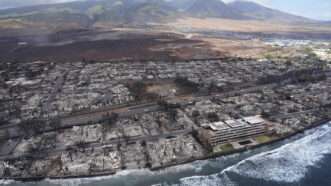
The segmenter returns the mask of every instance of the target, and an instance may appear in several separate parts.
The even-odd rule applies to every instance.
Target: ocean
[[[177,166],[154,172],[147,170],[139,170],[121,171],[115,175],[102,177],[60,180],[46,180],[39,182],[35,182],[25,183],[7,180],[0,180],[0,185],[17,186],[27,185],[48,186],[87,186],[91,185],[96,186],[331,186],[331,122],[322,126],[308,130],[304,133],[272,145],[266,146],[240,153],[208,160],[198,161],[191,163]]]

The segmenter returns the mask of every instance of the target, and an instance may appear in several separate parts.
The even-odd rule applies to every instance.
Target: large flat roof
[[[247,125],[243,122],[240,122],[236,120],[228,120],[224,122],[229,125],[229,126],[233,128],[237,127],[241,127]]]
[[[203,124],[201,125],[205,127],[209,127],[213,130],[216,131],[228,129],[233,128],[242,127],[246,127],[251,125],[260,124],[264,122],[265,120],[260,116],[258,115],[256,116],[245,117],[241,119],[234,119],[223,121],[225,122],[221,121],[210,123]]]
[[[264,121],[263,117],[262,119],[261,116],[252,116],[250,117],[244,117],[243,119],[250,124],[257,124],[265,122]]]
[[[230,128],[230,127],[223,122],[221,121],[217,122],[216,122],[209,124],[209,125],[211,129],[217,131],[218,130],[222,130]]]

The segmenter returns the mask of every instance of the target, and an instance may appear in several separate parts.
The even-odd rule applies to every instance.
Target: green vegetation
[[[304,50],[305,53],[308,54],[313,53],[313,52],[312,48],[308,47],[305,47]]]
[[[213,148],[213,152],[217,153],[220,152],[229,152],[234,150],[234,147],[231,145],[233,144],[227,143],[225,144],[218,145]]]
[[[264,53],[264,58],[268,59],[269,60],[273,59],[273,58],[272,54],[268,53],[266,53],[265,55]]]
[[[265,135],[259,136],[254,139],[259,143],[265,143],[270,141],[273,139],[271,137]]]

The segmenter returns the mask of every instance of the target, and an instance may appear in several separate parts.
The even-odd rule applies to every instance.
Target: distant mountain
[[[288,22],[312,22],[309,19],[293,15],[276,10],[271,9],[255,3],[244,1],[238,1],[226,4],[220,0],[88,0],[86,1],[80,1],[55,4],[42,5],[3,10],[0,10],[0,19],[16,18],[23,20],[45,23],[46,24],[56,22],[56,27],[62,23],[69,25],[78,25],[82,27],[87,27],[99,21],[106,21],[116,24],[143,24],[153,22],[161,22],[175,19],[184,16],[198,17],[207,18],[211,17],[231,19],[250,20],[262,20]]]
[[[176,15],[178,14],[177,9],[175,9],[168,4],[165,3],[161,1],[150,1],[148,2],[142,3],[135,6],[131,7],[127,15],[128,15],[129,22],[135,22],[139,23],[150,22],[156,22],[154,21],[160,22],[165,21],[171,19],[176,19]]]
[[[240,14],[248,19],[257,20],[266,20],[270,21],[287,22],[310,22],[314,21],[307,18],[306,18],[294,15],[277,10],[265,7],[259,4],[253,2],[247,1],[237,1],[229,3],[228,2],[228,7]]]
[[[160,22],[172,18],[174,19],[177,14],[177,9],[173,7],[168,3],[162,0],[90,0],[88,1],[81,1],[65,3],[42,5],[3,10],[0,10],[0,18],[18,18],[30,21],[39,21],[43,22],[62,21],[66,22],[75,20],[80,23],[87,25],[97,21],[109,21],[114,23],[123,24],[137,23]],[[68,20],[64,19],[66,15],[69,19]]]
[[[194,16],[203,17],[216,17],[220,18],[239,19],[243,19],[244,17],[238,12],[237,12],[228,6],[223,2],[219,0],[193,0],[194,2],[187,10],[186,8],[186,12]]]
[[[118,1],[113,4],[113,6],[106,8],[103,7],[103,11],[95,16],[95,21],[109,21],[117,23],[141,23],[156,22],[160,22],[164,21],[168,19],[175,19],[175,15],[177,15],[177,10],[166,3],[162,1],[154,0],[144,1],[140,0],[142,1],[133,3],[128,1]]]
[[[169,2],[168,0],[169,5],[173,7],[182,12],[188,9],[189,8],[194,4],[195,0],[170,0]]]

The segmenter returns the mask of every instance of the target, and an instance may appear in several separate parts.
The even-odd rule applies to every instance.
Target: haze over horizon
[[[331,21],[331,1],[323,0],[290,0],[292,1],[284,0],[246,0],[261,4],[268,7],[286,12],[297,15],[309,18],[318,20]],[[42,4],[61,3],[65,2],[80,1],[78,0],[0,0],[0,9],[12,8],[19,7],[35,5]],[[222,0],[227,3],[232,2],[237,0]]]

